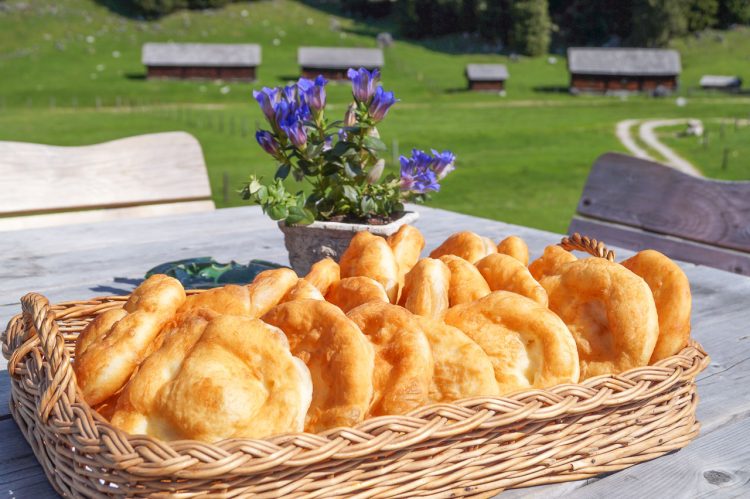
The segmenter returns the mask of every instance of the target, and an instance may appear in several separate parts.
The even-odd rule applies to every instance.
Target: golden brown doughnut
[[[531,299],[543,306],[547,306],[547,294],[541,285],[534,279],[525,266],[516,259],[503,253],[489,255],[476,263],[477,268],[493,291],[502,290],[513,292]]]
[[[490,254],[496,253],[497,249],[494,243],[490,240],[475,233],[468,231],[462,231],[449,236],[442,244],[430,253],[430,258],[437,258],[449,254],[459,256],[472,263],[474,263]]]
[[[319,289],[305,279],[298,279],[297,283],[282,297],[281,303],[298,300],[325,300]]]
[[[295,272],[288,268],[280,268],[260,272],[248,287],[251,301],[251,310],[249,315],[252,317],[260,317],[269,311],[272,307],[276,306],[289,291],[297,284],[298,278]]]
[[[316,287],[324,296],[328,291],[329,287],[340,279],[340,265],[330,258],[325,258],[313,264],[309,272],[304,278]]]
[[[562,265],[572,262],[577,260],[576,256],[558,245],[550,245],[545,248],[542,256],[531,263],[528,267],[529,271],[535,280],[539,281],[546,276],[558,274]]]
[[[129,313],[122,308],[117,308],[108,310],[98,315],[92,322],[87,325],[77,338],[75,346],[75,358],[79,358],[87,350],[89,346],[101,340],[102,337],[106,336],[114,325]]]
[[[416,315],[440,320],[449,306],[449,292],[451,276],[448,266],[438,259],[425,258],[420,261],[406,274],[404,288],[400,298],[399,304]]]
[[[181,326],[167,333],[163,345],[147,359],[121,394],[111,423],[128,433],[145,434],[165,440],[190,439],[212,442],[228,438],[263,438],[276,434],[303,430],[305,414],[312,396],[312,387],[309,372],[302,361],[292,356],[285,336],[280,330],[257,319],[226,315],[210,319],[211,311],[191,315]]]
[[[374,301],[362,305],[350,311],[347,315],[360,329],[374,346],[375,362],[373,381],[374,395],[368,416],[377,416],[391,414],[402,414],[428,402],[434,366],[430,346],[416,316],[399,306]]]
[[[496,291],[476,301],[456,306],[449,310],[445,318],[446,323],[460,329],[479,345],[490,358],[501,394],[531,387],[542,388],[564,383],[577,383],[579,378],[579,365],[575,342],[564,322],[547,308],[521,295],[505,291]]]
[[[524,240],[517,236],[511,235],[500,241],[497,247],[498,252],[504,254],[514,257],[526,267],[529,263],[529,250]]]
[[[116,314],[112,314],[92,328],[101,328],[103,322],[112,323],[111,328],[105,332],[100,329],[95,332],[84,334],[79,350],[80,355],[76,357],[73,367],[80,388],[85,400],[92,406],[102,403],[120,390],[130,378],[133,372],[157,344],[160,331],[164,325],[171,321],[186,299],[185,291],[179,281],[164,275],[153,275],[137,288],[123,307],[127,314],[115,322]],[[90,334],[96,337],[92,342]]]
[[[549,306],[567,325],[576,341],[581,367],[581,380],[603,374],[617,373],[648,364],[658,337],[658,318],[653,296],[645,281],[624,267],[601,258],[587,258],[562,265],[560,274],[544,277],[541,282],[549,295]]]
[[[473,301],[487,295],[491,292],[489,286],[476,267],[462,258],[454,255],[443,255],[439,259],[447,265],[450,271],[449,302],[451,307],[456,305]]]
[[[281,329],[287,336],[292,354],[299,358],[307,365],[312,378],[313,392],[312,401],[306,417],[305,431],[318,432],[334,427],[355,425],[363,420],[368,410],[373,394],[374,351],[372,346],[356,325],[337,307],[324,301],[312,300],[297,300],[276,306],[264,316],[262,320]]]
[[[654,363],[665,358],[676,354],[686,346],[690,335],[691,293],[688,278],[679,266],[665,255],[654,250],[644,250],[621,263],[627,268],[645,280],[652,292],[658,316],[659,334],[654,351],[651,356],[649,363]]]
[[[341,278],[360,276],[370,277],[383,285],[391,303],[395,303],[398,296],[398,264],[390,247],[384,238],[363,231],[356,234],[353,238],[349,246],[341,256],[340,263]]]
[[[429,395],[429,403],[442,403],[475,396],[493,396],[499,394],[499,388],[494,373],[492,362],[479,345],[472,340],[459,329],[431,319],[420,317],[420,323],[430,345],[434,362],[434,370]]]
[[[401,290],[404,284],[404,277],[416,264],[425,245],[425,241],[420,231],[414,227],[409,225],[402,225],[397,232],[391,235],[386,239],[394,254],[399,270],[399,284]]]
[[[346,313],[360,305],[373,301],[380,301],[386,303],[390,303],[388,296],[380,283],[368,277],[360,276],[343,278],[331,285],[325,298],[329,302],[338,307]]]
[[[198,294],[190,295],[178,311],[178,316],[191,313],[193,311],[202,308],[206,308],[211,310],[220,314],[237,315],[249,315],[251,312],[251,302],[249,290],[246,286],[230,285],[211,289]]]

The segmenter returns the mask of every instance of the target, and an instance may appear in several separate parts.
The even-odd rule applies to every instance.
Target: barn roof
[[[308,68],[345,69],[363,67],[370,69],[383,67],[384,61],[383,51],[381,49],[361,48],[317,47],[299,47],[298,52],[298,62],[301,67]]]
[[[202,43],[145,43],[142,49],[142,63],[147,66],[201,66],[224,67],[254,67],[259,65],[261,61],[261,47],[256,44],[224,44]]]
[[[601,75],[601,74],[630,76],[641,75],[664,76],[678,75],[681,71],[681,64],[680,55],[676,50],[662,49],[636,48],[568,48],[568,68],[571,73],[582,74]]]
[[[508,79],[509,75],[506,66],[502,64],[468,64],[466,67],[466,72],[467,78],[471,81],[503,81]]]
[[[716,75],[703,75],[700,80],[700,86],[705,87],[728,88],[737,87],[741,86],[742,81],[738,76]]]

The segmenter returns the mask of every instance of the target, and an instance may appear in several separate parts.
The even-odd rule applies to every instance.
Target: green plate
[[[146,274],[146,278],[156,274],[164,274],[176,278],[187,289],[205,289],[222,286],[228,284],[248,284],[262,271],[285,267],[279,264],[262,260],[252,260],[246,265],[240,264],[234,261],[225,264],[217,262],[212,257],[200,257],[164,263],[149,270]]]

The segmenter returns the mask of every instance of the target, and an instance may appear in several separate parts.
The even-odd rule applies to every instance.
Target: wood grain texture
[[[672,258],[709,266],[719,269],[745,275],[750,275],[750,254],[738,251],[682,239],[672,236],[659,234],[627,226],[579,216],[574,216],[569,227],[569,233],[578,232],[605,241],[610,245],[624,247],[636,251],[649,248],[657,250]]]
[[[607,153],[598,158],[592,168],[578,205],[577,212],[585,216],[721,247],[750,252],[750,182],[732,182],[703,179],[684,174],[661,164],[617,153]]]
[[[0,215],[9,216],[47,212],[130,206],[180,201],[210,200],[211,193],[201,146],[194,137],[184,132],[168,132],[132,137],[89,146],[65,147],[16,142],[0,142],[0,189],[4,193],[0,208]]]
[[[0,239],[0,251],[10,263],[0,270],[0,321],[4,327],[10,317],[19,310],[18,299],[25,292],[36,290],[46,295],[54,302],[95,296],[130,292],[152,265],[175,259],[209,255],[221,260],[246,261],[254,257],[286,264],[282,235],[274,223],[263,216],[257,206],[186,215],[9,232]],[[747,305],[750,294],[750,279],[702,266],[680,263],[690,280],[694,297],[693,334],[712,356],[712,363],[700,377],[698,383],[701,401],[697,412],[704,427],[700,438],[678,453],[598,479],[509,491],[501,497],[587,497],[628,494],[631,481],[637,484],[635,490],[642,493],[653,488],[674,497],[695,495],[715,491],[699,481],[704,472],[715,482],[734,485],[714,489],[730,496],[748,492],[732,462],[748,458],[736,441],[747,441],[746,423],[750,417],[750,310]],[[9,419],[8,402],[9,389],[5,360],[0,358],[0,436],[3,452],[0,462],[0,496],[13,489],[15,497],[56,497],[13,421]],[[527,240],[533,258],[541,254],[544,246],[558,242],[559,235],[444,211],[420,207],[421,217],[417,224],[427,239],[426,254],[454,232],[468,228],[497,241],[512,233]],[[681,476],[686,466],[690,470],[683,481],[668,479],[669,489],[659,486],[664,476]],[[631,253],[618,249],[618,261]],[[727,452],[716,453],[723,446]]]

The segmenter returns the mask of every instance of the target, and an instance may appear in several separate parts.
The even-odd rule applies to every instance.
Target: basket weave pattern
[[[83,401],[70,363],[77,335],[98,313],[123,305],[127,297],[111,297],[50,305],[42,295],[30,294],[22,298],[22,313],[12,318],[1,340],[12,383],[11,412],[53,485],[60,494],[76,497],[144,496],[185,497],[346,497],[435,497],[466,496],[487,497],[504,489],[580,479],[618,470],[683,447],[697,436],[695,377],[710,361],[699,344],[692,342],[678,354],[653,365],[542,390],[526,390],[502,397],[480,397],[422,407],[403,415],[372,418],[352,428],[339,428],[315,435],[304,433],[283,435],[261,440],[237,439],[211,444],[193,441],[164,442],[149,437],[130,435],[112,426]],[[568,245],[611,260],[609,253],[597,250],[597,241],[570,238]]]

